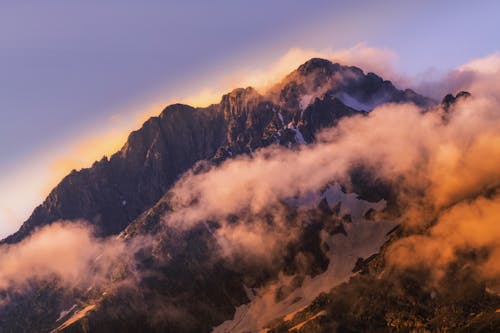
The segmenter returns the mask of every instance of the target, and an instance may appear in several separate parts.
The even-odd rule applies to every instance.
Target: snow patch
[[[64,318],[65,317],[74,310],[77,306],[77,304],[73,304],[69,309],[61,311],[59,316],[57,320],[55,321],[57,322]]]
[[[293,131],[295,135],[295,139],[296,143],[304,145],[307,144],[301,132],[294,126],[293,122],[291,122],[286,125],[286,128],[291,130]]]
[[[338,98],[341,102],[347,106],[356,110],[363,111],[370,111],[382,104],[387,102],[389,100],[385,96],[375,99],[369,102],[363,102],[352,96],[344,92],[340,92],[331,97],[334,98]]]
[[[363,218],[369,209],[374,209],[375,211],[379,211],[383,210],[387,206],[387,202],[383,199],[375,203],[359,199],[359,196],[355,193],[344,193],[338,183],[336,183],[332,186],[329,186],[325,192],[321,195],[321,199],[325,197],[330,207],[336,206],[335,205],[340,202],[341,204],[341,208],[340,215],[351,214],[352,219],[358,219]]]
[[[314,95],[307,94],[300,97],[299,105],[301,110],[303,111],[310,105],[312,100],[313,100],[314,96]]]
[[[297,143],[303,145],[307,144],[301,132],[296,128],[292,127],[291,130],[294,131],[295,135],[295,139]]]
[[[499,296],[500,296],[500,288],[496,287],[498,288],[487,287],[486,286],[485,291],[488,293],[492,295]]]
[[[284,126],[284,120],[282,115],[281,112],[278,112],[278,116],[281,122],[282,126]]]
[[[340,216],[350,214],[352,219],[357,219],[355,220],[363,219],[365,214],[371,209],[378,211],[382,211],[388,203],[383,199],[377,202],[371,202],[359,199],[359,196],[355,193],[344,193],[339,183],[335,183],[335,184],[328,186],[325,191],[321,192],[318,191],[306,193],[299,198],[292,198],[285,200],[291,204],[297,206],[301,209],[309,210],[317,207],[319,203],[322,199],[326,199],[328,205],[332,208],[339,203],[341,203],[340,210]]]

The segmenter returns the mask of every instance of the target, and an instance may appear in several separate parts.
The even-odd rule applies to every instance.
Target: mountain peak
[[[371,110],[382,103],[414,102],[419,105],[427,105],[430,100],[411,91],[401,91],[374,73],[364,73],[360,68],[341,65],[322,58],[312,58],[304,63],[264,95],[251,87],[235,89],[223,96],[220,103],[204,108],[196,108],[183,104],[173,104],[165,108],[158,117],[149,118],[139,130],[132,132],[123,148],[107,160],[103,160],[90,168],[71,173],[54,189],[41,206],[36,209],[20,230],[2,242],[15,243],[25,238],[35,229],[58,220],[84,219],[97,226],[102,236],[118,233],[142,212],[156,202],[176,180],[178,176],[201,160],[217,160],[275,143],[286,145],[297,143],[296,137],[302,136],[287,127],[290,123],[302,132],[307,142],[312,142],[317,131],[322,128],[335,125],[342,117]]]
[[[340,65],[323,58],[312,58],[299,66],[298,71],[301,73],[306,74],[318,69],[331,69],[338,68],[341,66]]]
[[[355,75],[360,76],[364,75],[363,71],[359,68],[354,66],[345,66],[339,63],[330,61],[330,60],[322,58],[312,58],[307,61],[298,67],[297,72],[302,75],[308,75],[314,72],[320,71],[326,74],[331,75],[337,72],[342,72],[348,70],[352,71]]]
[[[472,95],[469,92],[465,91],[460,91],[460,92],[455,95],[457,96],[453,96],[453,94],[447,94],[443,99],[441,102],[442,107],[443,106],[446,111],[448,111],[450,107],[454,105],[458,100],[466,99]]]
[[[233,90],[229,93],[224,95],[223,96],[220,103],[220,106],[226,119],[240,115],[242,112],[246,112],[250,108],[257,105],[261,100],[261,95],[252,87],[247,87],[245,88],[238,88]]]
[[[256,89],[250,86],[249,86],[245,88],[236,88],[234,89],[230,92],[222,96],[222,102],[226,99],[231,99],[248,98],[252,98],[258,96],[259,96],[259,94]]]

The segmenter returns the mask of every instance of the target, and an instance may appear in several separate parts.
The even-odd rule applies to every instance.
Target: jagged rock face
[[[132,133],[124,147],[109,159],[104,158],[90,168],[72,172],[51,192],[43,204],[35,209],[32,215],[23,225],[19,231],[4,240],[8,243],[18,242],[32,232],[34,228],[62,219],[84,219],[93,223],[101,235],[116,234],[122,230],[141,213],[157,201],[169,188],[179,175],[191,167],[196,161],[209,158],[214,155],[216,149],[226,141],[224,134],[226,126],[222,115],[213,108],[199,109],[177,104],[166,108],[159,117],[153,117],[146,122],[141,129]]]
[[[325,96],[332,98],[336,97],[347,106],[360,111],[369,111],[378,105],[389,102],[397,103],[402,102],[412,102],[420,106],[426,107],[432,105],[433,101],[420,95],[409,89],[403,91],[398,89],[389,81],[385,80],[373,73],[364,74],[362,70],[356,67],[343,66],[323,59],[314,58],[305,63],[289,75],[279,84],[271,90],[271,95],[284,109],[305,109],[316,98]]]
[[[324,127],[333,126],[343,117],[359,114],[383,102],[413,102],[420,105],[431,104],[430,100],[409,90],[399,91],[389,82],[372,73],[364,74],[360,68],[342,66],[323,59],[310,59],[265,95],[261,95],[253,88],[237,89],[223,96],[221,103],[205,108],[196,108],[179,104],[169,106],[159,116],[149,119],[141,129],[132,133],[123,148],[109,159],[104,158],[90,168],[72,172],[51,192],[43,204],[35,209],[32,215],[22,226],[20,230],[2,241],[8,243],[19,242],[36,228],[62,219],[67,220],[85,219],[94,224],[101,236],[119,233],[145,210],[159,200],[181,174],[201,160],[211,160],[216,162],[275,143],[285,145],[312,142],[317,131]]]
[[[140,253],[136,268],[142,275],[137,285],[105,289],[64,291],[52,280],[32,287],[32,293],[11,294],[14,301],[0,310],[0,332],[46,332],[58,327],[55,332],[210,332],[216,325],[239,324],[245,318],[233,318],[236,308],[256,297],[245,287],[258,288],[284,274],[292,281],[279,287],[274,294],[275,303],[291,305],[304,301],[303,309],[284,317],[273,317],[267,328],[272,332],[310,332],[407,331],[411,328],[448,331],[467,323],[469,316],[479,313],[468,325],[471,332],[485,327],[498,330],[500,301],[473,282],[465,294],[440,295],[436,298],[418,286],[412,276],[404,277],[405,286],[397,283],[402,279],[380,279],[384,266],[383,255],[389,243],[400,236],[401,228],[392,226],[380,235],[393,237],[381,249],[380,254],[373,254],[372,247],[378,251],[381,243],[372,241],[379,238],[374,232],[367,232],[368,238],[356,238],[362,228],[375,228],[379,201],[385,199],[384,215],[398,211],[391,185],[373,178],[369,171],[360,167],[350,170],[350,183],[340,189],[344,196],[354,195],[370,205],[358,216],[341,213],[341,203],[331,204],[326,188],[316,205],[301,215],[296,207],[284,202],[288,226],[298,230],[297,236],[286,244],[286,249],[270,268],[250,264],[216,255],[220,249],[214,234],[220,226],[217,221],[207,221],[182,232],[170,228],[161,220],[171,209],[171,186],[182,173],[190,169],[197,170],[240,154],[251,154],[253,150],[273,144],[289,146],[314,142],[317,132],[326,127],[334,126],[344,117],[362,116],[381,103],[411,102],[427,107],[432,101],[409,90],[397,90],[392,83],[372,73],[365,74],[360,68],[343,66],[321,59],[311,59],[264,95],[251,88],[237,89],[223,96],[220,103],[202,109],[178,104],[167,107],[160,115],[147,121],[140,130],[133,132],[119,152],[94,164],[91,168],[73,172],[62,181],[17,233],[6,239],[7,244],[20,241],[36,228],[60,219],[85,219],[94,223],[102,235],[119,234],[126,242],[147,235],[153,239]],[[330,281],[339,268],[358,275],[328,292],[306,300],[293,294],[317,277]],[[344,247],[335,248],[335,244],[348,244],[353,236],[357,246],[349,249],[351,267],[342,267]],[[457,99],[468,97],[463,91],[456,96],[447,96],[441,105],[447,110]],[[449,290],[453,289],[454,277],[472,281],[471,276],[450,272]],[[364,245],[366,254],[354,256]],[[244,218],[235,216],[232,223]]]
[[[460,92],[456,94],[456,96],[451,95],[453,94],[447,94],[443,99],[441,102],[441,105],[446,112],[448,112],[451,107],[458,101],[461,100],[466,99],[472,95],[469,92],[465,91],[460,91]]]
[[[344,104],[336,97],[330,98],[326,97],[322,99],[316,98],[313,103],[308,106],[303,112],[296,114],[294,121],[298,126],[298,128],[307,142],[312,142],[316,132],[323,128],[336,125],[341,118],[353,116],[359,114],[364,116],[364,113],[349,107]]]
[[[246,152],[250,152],[250,149],[254,149],[268,145],[272,143],[263,136],[266,128],[273,120],[273,112],[271,112],[273,104],[262,96],[253,88],[247,88],[245,89],[237,89],[228,94],[223,96],[221,103],[219,105],[219,110],[224,116],[225,123],[227,124],[227,142],[231,153],[236,154]]]

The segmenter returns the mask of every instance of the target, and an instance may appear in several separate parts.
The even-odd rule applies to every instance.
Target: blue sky
[[[174,99],[192,89],[197,90],[202,77],[205,87],[212,78],[226,75],[242,67],[252,69],[265,68],[293,47],[314,50],[348,48],[362,42],[374,47],[390,49],[398,55],[397,69],[409,75],[416,75],[432,69],[444,72],[470,60],[490,54],[500,49],[500,2],[496,1],[293,1],[124,1],[19,1],[1,0],[0,5],[0,237],[14,230],[19,224],[43,198],[51,161],[57,154],[76,155],[80,152],[67,146],[94,132],[112,132],[117,126],[116,119],[130,127],[138,125],[130,121],[147,103]],[[15,179],[25,179],[21,185]]]

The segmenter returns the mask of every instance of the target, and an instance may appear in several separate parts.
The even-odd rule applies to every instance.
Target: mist
[[[60,221],[34,231],[31,236],[18,243],[10,245],[1,245],[0,250],[0,291],[7,291],[12,290],[19,291],[28,290],[33,283],[48,281],[56,281],[58,286],[71,290],[76,289],[99,288],[104,287],[113,278],[130,279],[133,275],[121,276],[122,272],[127,271],[132,272],[135,261],[134,255],[144,243],[144,238],[138,238],[130,242],[125,242],[119,238],[95,238],[93,228],[83,221]]]

